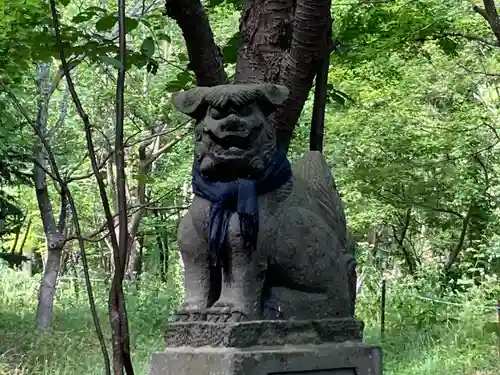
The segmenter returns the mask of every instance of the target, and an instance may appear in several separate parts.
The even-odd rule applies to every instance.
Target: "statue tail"
[[[341,243],[346,244],[347,238],[347,227],[343,205],[336,187],[335,181],[330,169],[327,164],[322,153],[318,151],[307,151],[293,166],[293,173],[296,177],[305,181],[311,194],[318,200],[323,216],[329,224],[339,235]]]

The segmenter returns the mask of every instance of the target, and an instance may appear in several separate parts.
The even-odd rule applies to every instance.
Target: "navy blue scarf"
[[[273,160],[266,169],[261,178],[257,180],[245,179],[240,179],[228,182],[221,182],[209,181],[202,175],[198,163],[194,163],[193,168],[192,188],[194,194],[211,202],[208,227],[209,239],[209,255],[212,267],[222,266],[224,270],[228,272],[227,241],[227,234],[231,212],[238,212],[240,228],[245,245],[252,251],[256,245],[259,227],[258,196],[275,190],[290,180],[292,174],[290,164],[284,152],[279,150]]]

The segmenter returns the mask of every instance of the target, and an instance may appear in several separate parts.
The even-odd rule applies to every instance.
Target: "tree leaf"
[[[73,17],[72,20],[73,23],[82,23],[88,21],[94,17],[97,13],[97,12],[90,10],[86,10],[82,12]]]
[[[116,68],[116,69],[120,69],[122,65],[120,61],[114,58],[108,57],[110,56],[99,56],[99,59],[104,63],[108,65],[110,65]]]
[[[109,30],[113,28],[117,22],[117,17],[113,14],[108,14],[97,21],[95,26],[98,31],[105,31]]]
[[[177,80],[172,80],[174,81],[169,82],[166,87],[165,90],[168,92],[175,92],[183,90],[185,88],[185,84]]]
[[[183,71],[179,73],[178,73],[176,77],[178,79],[176,80],[180,85],[185,86],[186,86],[186,84],[192,81],[192,75],[187,71]]]
[[[139,23],[139,21],[133,18],[127,17],[125,19],[126,32],[129,33],[138,27]]]
[[[241,45],[242,40],[241,39],[240,33],[238,32],[231,37],[223,48],[222,51],[225,63],[236,63],[237,60],[238,50]]]
[[[140,53],[133,53],[128,56],[127,57],[127,66],[129,62],[131,64],[132,64],[138,68],[140,69],[141,68],[145,66],[148,62],[147,58],[142,54]]]
[[[452,56],[458,56],[457,50],[458,46],[456,42],[450,38],[446,37],[439,40],[438,43],[442,50],[446,53]]]
[[[144,55],[148,57],[152,57],[154,55],[155,51],[155,45],[154,41],[152,37],[148,37],[144,39],[141,46],[141,51]]]
[[[492,334],[493,333],[497,333],[498,336],[498,322],[486,322],[483,326],[483,331],[486,333]]]
[[[328,99],[332,100],[342,105],[346,105],[348,101],[352,102],[353,104],[354,100],[354,99],[347,94],[335,88],[330,84],[327,85],[327,91],[328,89],[327,95]]]
[[[184,62],[189,61],[188,56],[184,53],[178,53],[177,56],[180,62]]]
[[[69,6],[70,0],[60,0],[60,3],[64,6],[66,7],[68,4]]]

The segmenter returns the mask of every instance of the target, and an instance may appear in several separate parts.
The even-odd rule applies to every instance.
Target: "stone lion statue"
[[[181,221],[178,232],[178,240],[184,265],[185,302],[176,315],[177,321],[200,321],[223,322],[268,319],[306,319],[353,316],[355,292],[355,264],[352,248],[348,246],[346,223],[342,204],[331,173],[322,154],[318,152],[307,152],[292,167],[283,151],[277,147],[275,132],[267,117],[287,99],[289,92],[286,87],[272,84],[229,84],[213,87],[198,87],[174,94],[173,101],[176,108],[196,120],[192,186],[195,196],[191,206]]]

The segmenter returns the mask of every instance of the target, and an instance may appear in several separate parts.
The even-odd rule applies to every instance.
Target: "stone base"
[[[320,344],[329,342],[362,341],[363,322],[350,318],[337,318],[333,319],[307,320],[268,320],[241,322],[237,323],[181,322],[171,323],[166,330],[165,341],[167,347],[189,346],[194,347],[231,347],[240,348],[258,346],[298,345],[313,344]]]
[[[381,352],[379,348],[369,346],[359,342],[346,341],[341,343],[329,343],[314,345],[261,346],[244,348],[204,347],[169,347],[164,352],[152,354],[148,375],[301,375],[381,375]]]

